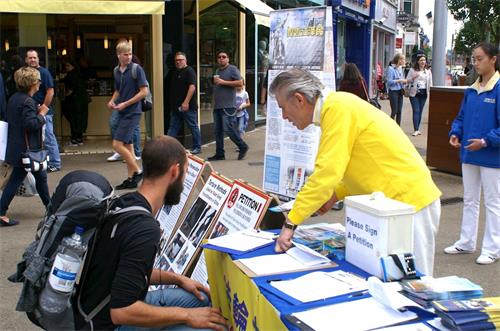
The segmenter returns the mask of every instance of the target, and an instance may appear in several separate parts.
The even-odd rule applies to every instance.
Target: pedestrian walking
[[[2,193],[0,201],[0,226],[10,226],[17,225],[19,222],[6,216],[7,210],[19,187],[26,177],[27,173],[22,162],[22,154],[27,151],[28,147],[27,142],[32,150],[40,149],[43,145],[42,136],[43,127],[46,123],[46,119],[49,109],[45,104],[37,104],[33,97],[38,90],[41,84],[41,77],[40,72],[31,67],[22,67],[15,72],[14,77],[18,92],[11,96],[8,102],[5,118],[8,124],[8,134],[5,160],[12,168],[12,172]],[[36,182],[36,190],[45,207],[49,204],[50,199],[47,181],[47,174],[44,169],[32,172]]]
[[[240,72],[236,66],[229,64],[230,60],[227,52],[223,51],[218,51],[217,56],[218,68],[213,78],[214,88],[214,127],[216,142],[216,154],[208,158],[208,161],[225,160],[224,141],[224,134],[226,133],[234,144],[235,143],[239,151],[238,156],[238,160],[242,160],[247,154],[249,147],[243,140],[238,133],[236,127],[236,87],[243,85]]]
[[[113,148],[121,157],[126,163],[128,176],[121,184],[116,186],[117,190],[136,188],[142,177],[142,172],[134,156],[133,147],[133,134],[134,130],[139,124],[142,112],[140,101],[146,97],[148,92],[148,83],[146,79],[144,71],[140,65],[137,65],[137,78],[132,77],[132,47],[128,41],[122,40],[117,44],[116,49],[119,65],[118,69],[116,73],[114,86],[115,90],[107,105],[110,110],[117,111],[117,126],[113,136]]]
[[[195,71],[187,64],[187,59],[185,53],[181,52],[177,52],[174,57],[175,65],[176,69],[170,71],[167,77],[167,89],[169,93],[170,124],[167,135],[174,137],[178,136],[177,135],[184,121],[189,128],[192,136],[192,141],[191,154],[197,154],[201,153],[201,135],[198,123],[198,104],[195,96],[197,83]]]
[[[237,114],[236,112],[237,122],[236,124],[241,138],[243,138],[246,129],[248,125],[249,115],[246,109],[248,107],[251,105],[248,93],[244,88],[244,83],[243,81],[243,85],[236,87],[236,106]]]
[[[52,76],[48,70],[39,64],[39,56],[36,50],[31,49],[27,51],[25,60],[27,65],[38,70],[41,76],[41,84],[37,92],[33,96],[33,98],[38,105],[44,105],[49,108],[49,110],[45,117],[45,128],[44,132],[45,136],[44,145],[48,152],[49,159],[48,164],[48,172],[55,172],[61,170],[61,159],[57,140],[54,133],[53,120],[54,108],[51,106],[54,95],[54,85]]]
[[[401,125],[402,109],[403,105],[404,91],[404,84],[406,84],[406,80],[403,76],[402,67],[405,63],[405,59],[403,55],[399,53],[397,53],[392,60],[391,65],[387,68],[386,75],[386,79],[388,87],[389,92],[389,96],[391,111],[391,118],[395,119],[398,125]]]
[[[458,115],[452,124],[449,141],[452,146],[460,149],[460,157],[462,165],[462,176],[464,191],[464,203],[460,239],[451,246],[445,248],[444,252],[448,254],[454,254],[473,253],[476,248],[481,192],[483,190],[486,223],[480,256],[475,261],[479,264],[490,264],[500,259],[500,74],[499,55],[497,47],[489,43],[479,43],[473,51],[473,66],[479,77],[473,85],[466,89],[460,110]]]
[[[432,85],[432,75],[431,71],[427,69],[427,63],[425,55],[418,55],[414,66],[409,71],[407,77],[406,75],[407,84],[409,84],[409,97],[413,114],[413,123],[414,131],[412,136],[417,136],[422,134],[419,130],[422,117],[423,110]]]

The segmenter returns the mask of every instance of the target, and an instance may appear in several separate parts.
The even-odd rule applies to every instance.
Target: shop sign
[[[350,9],[353,11],[357,12],[366,16],[370,16],[370,6],[371,0],[343,0],[342,2],[342,6]]]
[[[403,38],[401,37],[397,37],[395,40],[395,48],[398,49],[402,49],[403,47]]]
[[[377,1],[375,5],[375,21],[380,24],[393,30],[397,29],[396,28],[396,18],[397,8],[391,3],[387,0],[382,1]]]
[[[405,32],[404,43],[405,46],[412,46],[417,44],[417,33],[415,32]]]

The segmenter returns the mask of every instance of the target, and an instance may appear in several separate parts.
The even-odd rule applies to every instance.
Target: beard
[[[164,205],[176,205],[180,202],[181,194],[183,190],[183,176],[179,176],[174,183],[169,186],[166,193],[164,197]]]

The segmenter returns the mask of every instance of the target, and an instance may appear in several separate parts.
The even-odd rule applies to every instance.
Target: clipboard
[[[269,276],[283,274],[299,272],[306,271],[312,271],[324,269],[337,267],[338,265],[334,262],[327,263],[315,266],[309,267],[305,267],[300,269],[292,270],[288,270],[280,272],[275,272],[263,274],[257,274],[250,269],[245,265],[236,259],[234,262],[237,267],[249,277],[252,278],[264,276]]]

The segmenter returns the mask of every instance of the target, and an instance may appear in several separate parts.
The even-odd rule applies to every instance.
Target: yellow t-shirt
[[[377,191],[383,192],[388,197],[415,206],[417,212],[440,197],[441,193],[431,178],[430,172],[422,158],[406,135],[390,117],[353,94],[342,92],[332,92],[325,98],[320,116],[321,137],[314,171],[298,194],[293,207],[288,216],[293,223],[299,224],[315,212],[335,193],[339,200],[349,195],[368,194]]]

